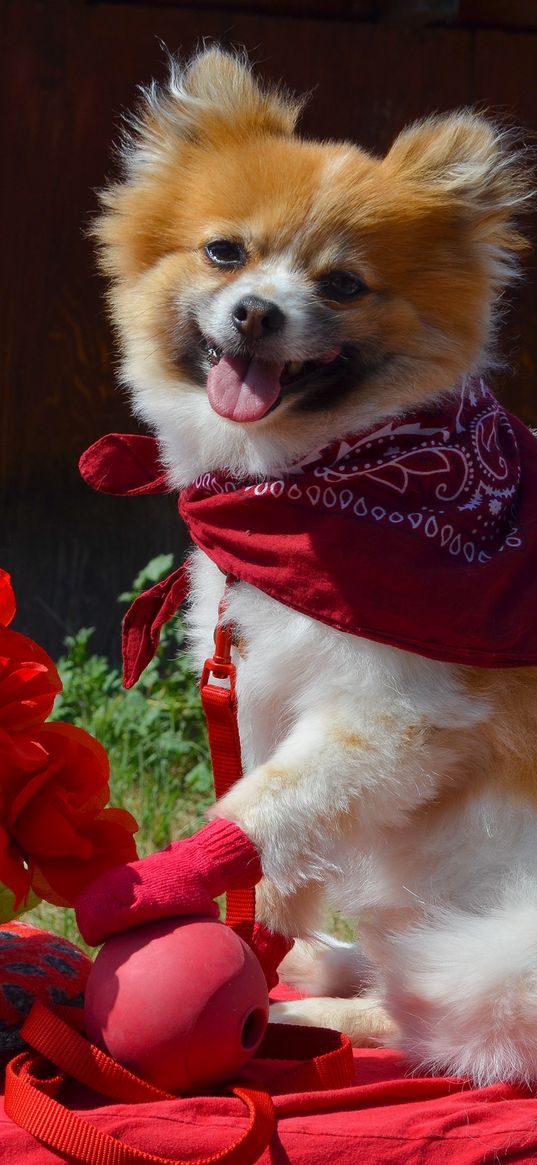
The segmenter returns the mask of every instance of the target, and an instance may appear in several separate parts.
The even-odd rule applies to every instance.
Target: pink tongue
[[[223,355],[215,366],[210,369],[207,381],[208,398],[213,410],[221,416],[237,422],[248,422],[262,418],[277,400],[281,390],[280,377],[284,367],[284,363],[266,363],[257,359],[237,358]]]

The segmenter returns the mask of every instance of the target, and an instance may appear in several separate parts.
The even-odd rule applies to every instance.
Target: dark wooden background
[[[94,192],[113,169],[110,152],[121,111],[132,104],[137,83],[164,74],[162,42],[187,54],[203,37],[246,46],[266,77],[285,80],[293,89],[314,91],[303,125],[308,134],[353,137],[366,146],[381,150],[408,119],[474,102],[513,117],[531,141],[537,129],[537,5],[534,0],[288,0],[204,4],[101,2],[78,0],[0,0],[0,74],[4,95],[2,294],[2,392],[0,408],[0,564],[12,572],[19,599],[18,628],[32,635],[55,655],[65,635],[83,625],[97,625],[96,646],[117,657],[119,611],[114,599],[151,555],[183,547],[172,498],[114,500],[91,494],[77,478],[79,452],[106,430],[133,428],[125,401],[115,386],[113,344],[104,313],[102,290],[85,230],[96,205]],[[499,379],[503,398],[527,420],[537,424],[537,395],[535,389],[537,299],[533,259],[528,262],[526,280],[513,294],[503,343],[513,371]]]

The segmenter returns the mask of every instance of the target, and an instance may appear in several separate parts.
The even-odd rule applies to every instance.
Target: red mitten
[[[254,886],[262,877],[261,863],[255,846],[236,824],[216,818],[191,838],[171,843],[165,850],[99,875],[79,896],[76,905],[77,922],[82,936],[89,945],[98,945],[112,935],[165,917],[202,915],[218,917],[218,908],[213,899],[228,890]]]

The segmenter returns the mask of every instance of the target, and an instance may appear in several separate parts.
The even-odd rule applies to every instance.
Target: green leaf
[[[155,556],[139,573],[136,577],[133,583],[133,588],[131,592],[123,592],[118,598],[118,602],[131,602],[139,592],[144,590],[149,586],[154,584],[171,572],[173,562],[173,554]]]
[[[0,923],[11,921],[21,915],[37,906],[41,899],[30,890],[26,898],[17,906],[15,896],[12,891],[4,885],[0,885]]]

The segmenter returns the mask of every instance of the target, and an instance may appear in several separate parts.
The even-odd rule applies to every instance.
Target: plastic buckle
[[[209,683],[211,675],[217,679],[228,679],[231,691],[235,691],[236,668],[231,659],[232,635],[232,628],[224,627],[219,620],[214,632],[215,648],[213,656],[206,660],[203,667],[200,683],[202,689]]]
[[[214,633],[214,640],[215,648],[213,656],[206,660],[203,667],[199,686],[202,690],[209,683],[211,675],[218,679],[225,679],[229,680],[231,695],[235,694],[236,669],[231,659],[231,650],[233,642],[233,629],[231,625],[223,626],[223,620],[227,604],[227,593],[234,580],[233,576],[227,575],[224,592],[218,606],[218,620]]]

